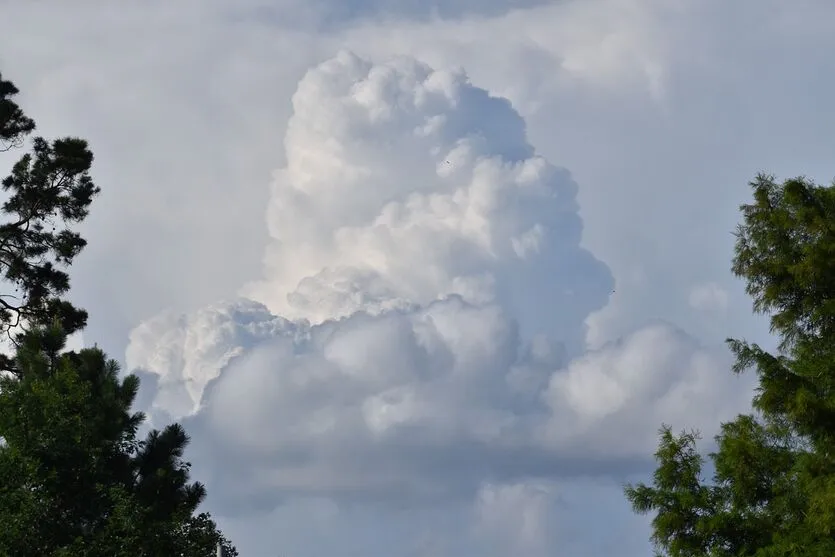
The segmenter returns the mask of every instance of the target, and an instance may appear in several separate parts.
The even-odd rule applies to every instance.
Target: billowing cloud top
[[[285,139],[287,166],[276,172],[267,218],[272,243],[265,257],[266,278],[244,290],[247,295],[264,303],[274,312],[291,319],[306,318],[315,323],[346,316],[360,310],[372,313],[424,304],[453,293],[474,304],[502,299],[517,311],[542,314],[545,299],[549,310],[563,313],[554,321],[569,322],[572,333],[589,312],[604,305],[612,282],[608,269],[579,247],[581,228],[575,198],[577,187],[568,174],[536,155],[526,140],[524,121],[505,99],[496,98],[469,83],[464,72],[434,70],[406,57],[376,65],[345,52],[308,72],[293,99],[294,112]]]
[[[135,328],[127,355],[128,367],[159,376],[150,414],[188,419],[198,450],[247,463],[245,478],[214,478],[214,493],[240,501],[270,493],[374,498],[472,496],[496,482],[607,470],[651,453],[653,431],[662,420],[713,421],[739,406],[722,358],[666,324],[654,324],[602,349],[582,355],[586,317],[606,303],[613,284],[608,268],[580,246],[582,227],[571,177],[536,154],[526,140],[524,122],[510,104],[471,84],[461,71],[437,71],[407,57],[376,64],[344,51],[309,71],[299,84],[285,141],[286,165],[275,173],[267,215],[270,240],[263,278],[243,289],[248,299],[219,303],[187,315],[161,315]]]

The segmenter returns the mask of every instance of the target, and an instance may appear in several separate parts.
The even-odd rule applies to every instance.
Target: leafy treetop
[[[87,242],[71,227],[87,217],[90,204],[99,191],[89,174],[94,156],[83,139],[68,137],[49,142],[37,136],[32,143],[32,151],[23,155],[13,166],[10,175],[0,182],[7,195],[1,209],[7,220],[0,225],[0,272],[7,282],[9,291],[0,294],[0,331],[13,341],[17,333],[31,326],[50,325],[56,318],[69,335],[85,326],[88,314],[63,298],[70,286],[68,274],[64,270],[83,249]],[[19,90],[0,75],[0,152],[22,146],[26,136],[35,129],[35,122],[26,116],[14,100]],[[0,369],[14,371],[13,360],[0,356]]]
[[[667,425],[662,428],[652,485],[627,486],[626,495],[638,513],[655,513],[652,538],[659,555],[674,557],[724,557],[835,556],[835,186],[820,186],[803,177],[777,182],[773,176],[759,175],[751,183],[754,201],[741,207],[743,220],[736,233],[737,241],[732,270],[747,282],[747,292],[753,299],[755,311],[769,315],[772,330],[781,339],[779,352],[773,355],[755,344],[729,338],[728,343],[737,359],[734,371],[755,370],[759,384],[752,402],[754,412],[724,424],[716,438],[716,451],[709,454],[714,471],[711,483],[702,478],[704,459],[696,449],[698,437],[694,431],[675,435]]]

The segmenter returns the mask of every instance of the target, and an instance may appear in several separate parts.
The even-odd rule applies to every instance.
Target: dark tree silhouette
[[[68,274],[64,270],[83,249],[87,242],[71,227],[87,217],[90,204],[99,191],[89,174],[94,157],[84,140],[70,137],[49,141],[37,136],[32,142],[32,150],[21,157],[1,184],[7,196],[1,208],[6,220],[0,224],[0,272],[7,282],[7,291],[0,294],[0,331],[14,342],[16,335],[31,326],[47,325],[58,319],[66,332],[70,334],[86,326],[87,313],[63,299],[70,287]],[[14,100],[19,90],[0,75],[0,153],[23,146],[25,138],[35,129],[35,122],[26,116]],[[0,356],[0,369],[14,371],[13,361]]]

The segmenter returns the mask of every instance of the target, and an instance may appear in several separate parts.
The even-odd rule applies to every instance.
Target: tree
[[[3,80],[0,73],[0,143],[0,151],[7,151],[14,147],[21,147],[23,137],[35,129],[35,124],[33,120],[25,115],[21,109],[12,99],[20,92],[13,83]]]
[[[674,435],[669,427],[663,426],[652,485],[627,485],[626,494],[637,513],[655,513],[652,538],[659,555],[674,557],[722,557],[835,556],[835,186],[819,186],[801,176],[778,183],[773,176],[759,175],[752,183],[754,202],[741,206],[743,221],[737,231],[733,273],[747,281],[747,292],[753,299],[755,311],[770,316],[771,329],[781,340],[778,352],[773,355],[755,344],[729,338],[728,343],[737,360],[734,371],[756,370],[759,385],[752,401],[753,413],[724,424],[716,438],[716,451],[708,455],[715,470],[711,483],[702,478],[703,459],[697,451],[697,435],[691,432]]]
[[[7,196],[1,210],[9,219],[0,225],[0,272],[14,292],[0,294],[0,331],[16,346],[16,358],[0,357],[0,555],[69,557],[84,556],[149,556],[212,557],[219,542],[230,557],[238,554],[207,513],[194,514],[205,496],[205,487],[189,480],[190,464],[182,459],[189,439],[182,427],[175,423],[140,440],[137,432],[145,416],[130,411],[140,383],[135,375],[120,378],[117,364],[96,348],[64,353],[67,335],[84,328],[88,313],[63,299],[69,288],[69,277],[65,270],[87,243],[71,226],[86,218],[90,204],[99,191],[88,174],[94,158],[85,141],[67,137],[50,143],[39,137],[34,139],[31,153],[24,154],[1,184]],[[0,75],[0,153],[22,146],[36,125],[13,100],[19,90]]]
[[[24,154],[13,167],[11,174],[0,182],[7,195],[1,211],[8,219],[0,225],[0,272],[9,285],[9,292],[0,295],[0,331],[15,343],[17,335],[28,327],[48,324],[57,318],[66,332],[70,334],[85,327],[88,314],[62,298],[69,289],[69,279],[64,267],[69,266],[87,242],[70,227],[86,218],[90,204],[99,191],[89,175],[94,156],[83,139],[68,137],[49,142],[39,136],[33,140],[32,152]],[[35,122],[25,115],[13,99],[19,92],[12,82],[3,80],[0,73],[0,153],[22,146],[26,137],[35,129]],[[0,369],[14,371],[13,360],[0,355]]]
[[[190,464],[182,459],[189,438],[178,423],[149,433],[143,441],[136,434],[145,416],[130,410],[140,383],[135,375],[119,378],[118,365],[97,348],[62,353],[67,335],[57,326],[47,329],[33,329],[21,337],[16,359],[20,377],[8,374],[0,380],[0,436],[6,441],[0,452],[0,555],[72,557],[155,556],[214,557],[217,543],[225,544],[229,556],[238,554],[218,530],[208,514],[193,514],[206,495],[204,486],[189,480]]]

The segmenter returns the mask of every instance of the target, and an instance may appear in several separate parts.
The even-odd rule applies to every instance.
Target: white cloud
[[[308,71],[299,84],[285,138],[286,164],[274,174],[267,214],[269,240],[264,261],[264,277],[243,290],[254,299],[223,303],[182,315],[169,313],[145,322],[132,332],[127,365],[159,376],[150,406],[159,421],[185,417],[202,464],[197,468],[211,484],[216,502],[228,509],[274,506],[287,497],[318,498],[367,505],[475,500],[482,529],[508,506],[520,505],[521,521],[507,524],[503,538],[507,551],[547,552],[553,541],[542,533],[550,511],[534,485],[590,473],[618,478],[648,459],[661,421],[711,429],[738,410],[748,390],[733,383],[724,354],[707,349],[677,329],[658,323],[582,356],[588,316],[606,304],[613,286],[608,269],[580,245],[582,228],[572,177],[537,154],[526,140],[525,124],[508,102],[472,85],[462,71],[437,70],[404,56],[375,64],[345,51]],[[230,467],[240,470],[234,477],[222,472]]]
[[[415,505],[405,512],[401,509],[389,507],[383,516],[374,506],[361,504],[341,505],[319,499],[290,499],[265,514],[231,517],[224,522],[228,532],[237,539],[251,540],[247,545],[247,555],[300,555],[304,557],[319,555],[431,557],[476,557],[608,555],[643,556],[649,549],[646,539],[649,519],[629,513],[620,482],[581,477],[562,482],[535,480],[515,482],[489,482],[482,485],[473,500],[459,504],[450,501],[443,505]],[[305,528],[294,527],[300,515],[304,517]]]
[[[579,304],[583,315],[605,303],[609,280],[604,267],[578,247],[581,225],[576,213],[576,185],[567,173],[535,155],[525,138],[525,123],[507,102],[471,85],[463,72],[435,70],[404,56],[376,65],[345,52],[309,72],[299,85],[285,141],[287,166],[276,172],[267,215],[271,241],[266,255],[266,278],[245,291],[280,315],[320,322],[362,310],[374,312],[430,302],[440,296],[457,293],[470,302],[490,302],[505,288],[518,299],[538,296],[512,285],[525,261],[546,261],[555,288],[572,286],[577,294],[567,303]]]
[[[233,304],[218,303],[202,308],[191,315],[178,315],[169,311],[144,322],[132,331],[126,355],[127,369],[138,369],[159,376],[154,407],[176,418],[197,413],[206,386],[235,358],[243,354],[259,342],[293,330],[295,326],[283,319],[272,316],[261,304],[242,300]]]
[[[753,2],[613,0],[555,2],[529,10],[509,11],[517,2],[445,2],[439,8],[456,19],[431,19],[430,2],[335,3],[253,2],[128,3],[110,11],[93,2],[75,2],[69,19],[58,2],[9,3],[0,26],[4,73],[20,84],[27,106],[46,134],[73,133],[92,139],[98,181],[105,189],[86,228],[91,244],[74,269],[74,289],[93,320],[84,335],[118,354],[130,327],[160,309],[174,305],[171,317],[159,319],[128,359],[151,369],[149,399],[187,417],[198,450],[215,458],[207,464],[195,453],[196,473],[208,486],[247,555],[374,555],[481,555],[463,538],[474,497],[486,486],[517,486],[528,482],[507,461],[539,463],[536,477],[570,473],[570,453],[586,455],[609,442],[618,454],[648,455],[659,422],[710,429],[734,396],[723,352],[702,347],[670,326],[642,325],[659,317],[677,324],[709,346],[729,335],[767,340],[767,324],[750,317],[750,303],[727,269],[738,206],[748,195],[744,183],[759,169],[790,175],[802,172],[826,182],[831,176],[833,112],[825,110],[832,72],[832,37],[826,26],[835,5],[827,0]],[[379,314],[339,325],[275,327],[280,319],[261,306],[215,304],[215,324],[204,305],[257,277],[265,243],[276,261],[276,242],[262,232],[270,169],[281,168],[273,184],[286,184],[291,167],[280,144],[289,117],[314,122],[315,111],[298,111],[288,101],[307,70],[344,46],[376,62],[407,53],[440,70],[464,66],[474,83],[510,100],[527,122],[527,136],[543,159],[568,166],[577,182],[583,245],[608,266],[617,281],[614,294],[557,282],[545,263],[550,245],[532,219],[486,273],[464,281],[481,263],[475,234],[463,235],[466,256],[452,272],[448,259],[424,245],[439,270],[418,268],[401,280],[356,269],[366,253],[404,263],[426,230],[410,236],[389,222],[405,254],[371,241],[372,216],[347,225],[324,222],[325,243],[347,248],[348,264],[262,294],[273,312],[292,303],[284,296],[294,291],[293,311],[328,321],[325,314],[362,306]],[[405,346],[439,283],[471,300],[474,314],[491,306],[520,333],[516,360],[549,362],[492,374],[506,379],[509,392],[540,393],[544,434],[529,443],[564,449],[558,458],[508,452],[470,453],[415,437],[421,459],[397,445],[405,465],[350,458],[350,443],[286,446],[278,456],[235,455],[208,419],[212,401],[225,401],[231,418],[259,425],[278,416],[302,428],[321,427],[345,415],[326,406],[381,399],[377,387],[335,395],[313,380],[306,386],[316,420],[304,421],[301,403],[273,413],[253,407],[243,412],[222,396],[235,374],[252,380],[257,374],[245,366],[284,343],[312,368],[333,357],[332,370],[357,381],[354,369],[395,367],[398,392],[432,392],[416,371],[428,361],[417,350],[398,357],[380,347],[352,360],[350,345],[372,346],[375,334],[392,346]],[[646,555],[646,546],[621,544],[619,534],[588,530],[608,508],[606,524],[646,541],[647,524],[633,521],[616,484],[602,494],[584,484],[554,519],[556,527],[581,531],[577,543],[551,540],[554,555]],[[390,422],[420,415],[422,400],[415,394],[369,428],[360,410],[344,431],[363,432],[382,460],[399,440]],[[374,504],[339,506],[286,492],[358,494],[358,487],[383,484],[406,486],[391,491],[384,511]],[[729,294],[725,312],[693,311],[690,290],[710,280]],[[493,415],[507,401],[500,396],[454,412],[459,433],[475,436],[470,415]],[[400,176],[430,176],[429,185],[456,181],[406,156]],[[256,315],[269,332],[259,336],[226,315],[235,310]],[[462,501],[419,506],[413,495],[447,489]],[[588,405],[584,376],[594,376],[609,405]],[[597,457],[573,468],[625,472],[627,465]],[[328,349],[303,343],[304,335],[324,335],[327,327],[342,343]],[[278,508],[270,514],[236,514],[230,499]],[[370,151],[395,136],[373,127],[358,146]],[[438,217],[425,208],[405,211],[400,222],[421,225],[420,215]],[[287,395],[286,378],[278,367],[265,384]],[[379,189],[358,201],[381,215]],[[340,471],[327,467],[326,454],[353,464]],[[352,242],[336,243],[336,230],[354,229]],[[600,276],[604,268],[582,267],[575,277]],[[261,283],[275,285],[288,277],[268,271]],[[453,389],[437,402],[466,399]],[[371,157],[362,160],[377,171],[388,167]],[[525,356],[523,341],[543,334]],[[367,479],[382,470],[390,475],[375,484]],[[705,393],[714,387],[726,397],[710,399]],[[332,103],[349,97],[331,88]],[[308,377],[290,365],[290,378]],[[584,345],[600,351],[579,357]],[[508,280],[511,261],[520,274]],[[226,331],[213,340],[209,327]],[[580,483],[572,477],[558,492]],[[649,377],[666,386],[654,391]]]
[[[654,436],[640,436],[636,432],[654,432],[661,423],[713,431],[719,420],[727,420],[743,409],[751,397],[752,377],[737,377],[728,372],[732,362],[726,351],[719,349],[707,350],[685,332],[660,322],[641,328],[631,334],[571,362],[566,370],[553,376],[548,387],[547,399],[552,410],[551,434],[562,442],[576,444],[578,449],[602,458],[612,454],[627,454],[633,456],[652,453],[656,440]]]
[[[717,283],[713,282],[709,282],[692,287],[688,299],[690,306],[699,311],[714,312],[723,312],[727,309],[729,301],[729,293]]]
[[[214,489],[239,505],[254,493],[363,500],[431,500],[471,498],[493,477],[519,483],[529,477],[568,477],[597,465],[599,474],[622,475],[621,467],[649,456],[661,420],[711,427],[740,407],[726,360],[669,325],[654,325],[567,363],[582,345],[585,317],[605,303],[612,284],[606,268],[579,246],[581,225],[573,197],[577,188],[568,175],[535,154],[525,140],[523,122],[508,104],[471,85],[462,73],[438,71],[406,58],[374,64],[345,52],[311,70],[300,83],[286,140],[288,165],[277,173],[267,214],[271,241],[265,260],[266,278],[248,290],[266,305],[244,300],[218,304],[185,316],[163,315],[136,328],[128,352],[129,365],[161,376],[152,407],[173,418],[188,416],[207,452],[252,458],[243,477],[214,479]],[[518,238],[537,230],[536,249],[520,252]]]
[[[685,334],[661,323],[641,330],[621,341],[564,365],[560,347],[540,337],[529,343],[520,338],[514,322],[495,304],[472,306],[455,297],[409,311],[389,311],[373,317],[364,313],[314,326],[289,323],[248,302],[215,307],[197,314],[168,321],[170,328],[140,327],[131,346],[132,361],[163,377],[151,408],[167,419],[193,415],[192,425],[222,453],[250,455],[256,462],[244,480],[237,476],[231,480],[241,493],[264,492],[379,499],[395,493],[418,500],[465,496],[490,477],[563,476],[589,472],[583,461],[598,461],[599,473],[619,475],[619,467],[651,454],[658,424],[667,422],[712,430],[720,419],[730,418],[744,403],[748,383],[730,375],[728,357],[703,348]]]
[[[452,58],[479,74],[479,78],[494,81],[490,89],[511,99],[525,111],[534,110],[544,102],[546,95],[581,87],[586,94],[598,95],[616,91],[651,96],[655,102],[663,102],[672,53],[669,48],[676,39],[676,32],[694,13],[692,4],[678,0],[589,0],[545,3],[537,9],[511,11],[496,18],[435,21],[432,26],[408,20],[390,21],[384,27],[374,20],[346,31],[345,38],[351,48],[364,54],[410,52],[436,66]],[[485,57],[483,49],[490,45],[490,57]]]
[[[523,555],[531,557],[549,555],[552,550],[547,534],[554,531],[553,525],[557,518],[552,508],[556,493],[556,486],[546,483],[529,482],[523,483],[496,485],[487,484],[480,490],[476,499],[476,527],[478,537],[489,542],[489,555]]]

